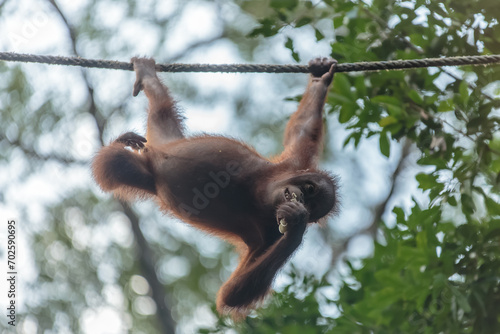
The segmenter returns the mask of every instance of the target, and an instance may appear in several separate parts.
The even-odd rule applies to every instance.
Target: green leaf
[[[462,80],[459,87],[459,93],[461,102],[465,105],[467,105],[469,98],[468,84],[467,83],[465,80]]]
[[[452,285],[449,285],[449,287],[451,291],[456,298],[457,303],[463,311],[467,313],[471,311],[471,307],[467,299],[463,293],[462,293],[456,288]]]
[[[388,116],[382,119],[378,122],[381,127],[387,127],[389,125],[398,123],[398,121],[395,117],[391,116]]]
[[[279,31],[279,28],[276,23],[274,19],[267,18],[259,20],[260,26],[251,31],[248,35],[248,37],[256,37],[260,35],[265,36],[263,37],[268,37],[276,35]]]
[[[296,28],[304,26],[312,22],[312,18],[308,17],[302,17],[296,21]]]
[[[420,173],[416,175],[416,179],[419,183],[419,188],[425,190],[431,189],[435,188],[438,184],[437,180],[438,176],[436,175],[421,173]]]
[[[372,102],[375,103],[385,104],[398,105],[400,104],[399,100],[391,96],[381,95],[379,95],[372,98],[371,99]]]
[[[447,203],[450,204],[450,205],[455,207],[458,204],[457,201],[454,196],[450,196],[448,197],[447,198]]]
[[[279,9],[284,8],[282,9],[287,9],[291,10],[295,8],[298,5],[299,1],[297,0],[271,0],[270,5],[272,8]]]
[[[380,150],[383,155],[387,157],[391,156],[390,155],[390,141],[389,141],[387,132],[383,131],[385,132],[380,133]]]
[[[393,138],[398,139],[402,136],[401,135],[400,133],[403,127],[403,125],[399,123],[395,123],[397,124],[392,124],[388,125],[383,129],[385,130],[392,134]]]
[[[416,90],[411,90],[408,94],[409,97],[416,103],[420,105],[424,102],[422,98]]]
[[[490,170],[494,173],[500,174],[500,159],[495,159],[497,160],[493,160],[490,165]]]
[[[396,216],[396,222],[399,224],[404,224],[406,219],[405,216],[404,210],[402,208],[398,207],[394,207],[393,212]]]
[[[341,123],[345,123],[349,121],[354,116],[357,109],[357,106],[353,103],[346,103],[341,106],[341,107],[339,115],[339,122]]]
[[[315,36],[317,41],[319,41],[325,38],[325,37],[316,27],[315,30]]]
[[[398,118],[402,118],[400,117],[404,114],[404,110],[400,106],[387,104],[386,107],[389,114]]]
[[[349,79],[345,74],[341,73],[337,73],[335,76],[333,85],[334,89],[338,91],[340,95],[354,102],[355,99],[351,90],[351,83]]]
[[[370,100],[374,103],[377,103],[383,105],[387,110],[389,114],[399,119],[402,114],[404,114],[404,110],[402,108],[402,103],[397,98],[390,96],[385,96],[381,95],[373,98]]]
[[[344,17],[343,15],[340,15],[333,18],[333,26],[334,28],[338,28],[342,26],[343,25]]]
[[[437,112],[445,112],[449,111],[454,110],[454,104],[452,99],[447,99],[449,100],[444,100],[440,102],[437,110],[439,111]]]
[[[474,213],[476,209],[474,202],[472,198],[472,197],[467,194],[462,194],[461,197],[462,210],[464,214],[470,215]]]
[[[489,213],[492,215],[500,215],[500,203],[498,203],[489,197],[486,197],[485,200],[485,204]]]
[[[351,140],[354,140],[354,146],[357,147],[360,141],[362,134],[362,133],[358,131],[350,134],[346,139],[343,144],[344,147],[348,145]]]
[[[285,43],[285,47],[289,49],[292,53],[292,56],[296,62],[300,62],[300,58],[298,54],[298,53],[295,52],[294,48],[294,44],[293,40],[289,37],[288,37],[286,42]]]
[[[367,94],[367,90],[364,76],[359,76],[355,77],[355,83],[354,85],[358,96],[362,98],[366,98]]]

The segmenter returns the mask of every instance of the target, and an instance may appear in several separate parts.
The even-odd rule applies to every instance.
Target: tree
[[[394,140],[403,143],[400,163],[391,180],[396,180],[403,162],[408,155],[408,143],[418,157],[419,171],[415,178],[426,199],[421,202],[414,200],[411,210],[395,207],[382,224],[382,214],[391,208],[387,205],[395,187],[376,210],[372,223],[358,233],[369,233],[375,237],[374,255],[357,263],[346,260],[350,273],[340,278],[343,283],[335,298],[312,298],[313,293],[320,297],[327,275],[320,280],[305,279],[289,286],[257,318],[247,320],[240,332],[273,332],[273,324],[280,324],[283,333],[308,332],[297,328],[304,325],[322,332],[343,333],[493,333],[499,330],[500,306],[500,219],[500,164],[498,66],[451,69],[430,69],[345,75],[337,73],[328,102],[332,112],[350,132],[343,144],[358,146],[361,141],[373,136],[378,137],[380,153],[388,157],[392,154]],[[311,26],[309,38],[323,39],[324,35],[318,27],[324,18],[333,19],[335,39],[331,44],[332,55],[341,62],[348,62],[500,53],[498,19],[499,10],[487,1],[457,1],[440,3],[428,1],[399,2],[395,1],[375,1],[370,5],[356,1],[324,1],[316,7],[308,2],[272,1],[268,4],[276,14],[260,20],[261,25],[252,32],[266,36],[281,33],[284,26],[300,27],[304,23]],[[338,306],[338,315],[326,318],[319,310],[329,304]],[[291,288],[306,284],[306,297],[298,297]],[[285,44],[297,59],[299,55],[294,49],[294,40],[289,38]],[[306,309],[304,318],[289,309]],[[353,235],[340,244],[347,247]]]

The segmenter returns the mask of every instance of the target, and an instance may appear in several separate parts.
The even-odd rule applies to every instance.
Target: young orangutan
[[[154,59],[132,58],[136,74],[133,95],[137,96],[142,89],[149,100],[149,106],[146,138],[131,132],[124,133],[108,146],[102,148],[93,161],[94,178],[104,191],[110,191],[122,198],[137,196],[154,198],[161,208],[200,229],[223,238],[236,246],[242,256],[239,265],[218,293],[217,308],[219,312],[242,316],[266,295],[277,272],[301,243],[307,224],[317,222],[335,211],[337,206],[337,186],[335,178],[317,168],[323,141],[322,112],[326,96],[334,74],[336,63],[334,59],[318,58],[309,63],[311,74],[309,83],[297,110],[291,117],[284,134],[284,151],[280,156],[269,160],[244,143],[230,138],[208,135],[185,137],[182,119],[168,90],[157,78]]]

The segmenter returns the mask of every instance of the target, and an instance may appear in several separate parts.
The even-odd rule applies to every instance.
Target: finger
[[[134,85],[133,92],[133,96],[136,97],[143,88],[142,82],[140,81],[136,81]]]
[[[330,66],[329,71],[322,75],[322,80],[328,85],[330,85],[333,79],[337,65],[337,61],[336,61]]]
[[[334,74],[336,70],[338,64],[339,63],[335,60],[330,67],[329,71],[327,72],[333,77]]]

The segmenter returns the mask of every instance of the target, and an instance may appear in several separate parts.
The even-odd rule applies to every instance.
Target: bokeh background
[[[90,163],[95,152],[125,131],[144,133],[147,102],[143,94],[132,99],[134,72],[0,61],[0,246],[7,242],[7,219],[17,220],[17,327],[8,326],[4,315],[0,320],[0,333],[177,333],[211,332],[286,333],[477,332],[489,333],[498,326],[499,284],[499,186],[500,159],[499,114],[500,79],[498,66],[448,68],[337,75],[326,105],[327,136],[321,167],[341,177],[341,210],[323,229],[313,225],[308,231],[302,246],[276,279],[274,297],[242,324],[218,318],[214,309],[215,293],[237,264],[237,255],[230,246],[159,211],[152,201],[123,204],[100,190],[91,178]],[[309,1],[279,0],[229,1],[4,0],[0,2],[0,51],[127,61],[134,56],[152,56],[160,63],[227,63],[304,64],[316,56],[333,56],[341,62],[373,61],[500,53],[499,7],[494,0],[416,1],[369,0]],[[171,91],[185,115],[188,134],[221,133],[248,142],[264,155],[279,154],[283,129],[307,83],[306,74],[163,73],[159,75]],[[5,273],[6,247],[0,247],[0,269]],[[0,295],[7,292],[4,278],[0,278]]]

